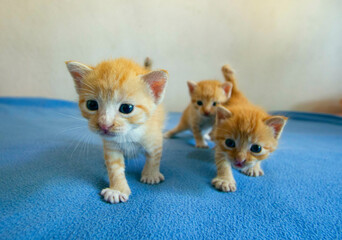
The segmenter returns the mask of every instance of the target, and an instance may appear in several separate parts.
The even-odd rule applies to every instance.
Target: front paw
[[[139,180],[143,183],[150,184],[158,184],[162,181],[164,181],[165,177],[164,179],[163,173],[162,175],[159,171],[155,173],[143,173],[141,179]]]
[[[202,141],[204,142],[196,142],[196,146],[195,144],[196,148],[209,148],[209,147],[206,142]]]
[[[263,176],[264,174],[263,170],[259,167],[254,166],[256,167],[249,168],[245,170],[242,171],[242,173],[248,176],[257,177],[259,176]]]
[[[230,180],[217,177],[212,180],[212,185],[217,189],[224,192],[232,192],[236,191],[236,184],[234,180]]]
[[[125,194],[117,190],[109,188],[106,188],[101,191],[101,194],[104,198],[104,200],[113,204],[116,203],[125,202],[129,199],[129,195],[127,194]]]

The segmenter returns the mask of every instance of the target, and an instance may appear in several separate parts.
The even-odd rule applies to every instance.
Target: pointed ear
[[[187,83],[189,90],[190,96],[192,94],[194,90],[197,85],[197,83],[193,81],[187,81]]]
[[[82,82],[85,76],[90,73],[93,69],[90,67],[84,64],[78,62],[72,61],[67,61],[65,62],[70,73],[74,80],[75,84],[76,91],[79,93],[79,89],[81,88]]]
[[[231,97],[231,96],[233,85],[231,82],[226,82],[222,84],[222,87],[228,99]]]
[[[157,71],[153,71],[147,74],[141,76],[142,79],[148,86],[156,104],[158,104],[162,101],[165,91],[165,89],[168,77],[168,72],[165,70],[161,70]]]
[[[288,118],[281,116],[271,116],[267,118],[266,117],[265,121],[264,121],[266,125],[272,128],[274,135],[275,139],[279,139],[283,130],[284,127],[286,123]]]
[[[220,123],[225,120],[231,117],[232,115],[232,114],[229,110],[222,106],[218,106],[217,108],[216,117],[216,123]]]

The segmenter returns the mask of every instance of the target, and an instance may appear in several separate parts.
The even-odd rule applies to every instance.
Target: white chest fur
[[[145,128],[146,127],[142,126],[128,132],[127,134],[122,136],[118,136],[108,139],[106,139],[107,145],[109,149],[114,150],[122,152],[125,157],[131,158],[137,156],[137,154],[143,150],[142,143],[141,145],[142,137],[145,133]]]

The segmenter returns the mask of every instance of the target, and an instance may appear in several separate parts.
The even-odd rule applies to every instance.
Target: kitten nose
[[[238,157],[235,159],[237,163],[242,164],[246,161],[246,159],[239,157]]]
[[[113,124],[110,125],[106,124],[102,124],[100,123],[98,124],[101,129],[102,130],[106,132],[112,127],[115,125]]]
[[[210,112],[208,111],[204,111],[204,115],[207,116],[211,115],[210,114]]]
[[[241,168],[244,167],[244,164],[246,160],[244,159],[245,160],[240,160],[240,162],[237,158],[236,161],[234,164],[236,166]]]

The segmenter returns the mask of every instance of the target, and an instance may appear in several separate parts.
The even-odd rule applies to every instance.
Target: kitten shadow
[[[1,196],[3,206],[10,205],[14,202],[19,206],[31,196],[47,187],[63,187],[62,182],[74,183],[88,191],[89,187],[99,193],[104,188],[109,186],[107,171],[104,163],[102,145],[98,144],[89,144],[85,150],[81,148],[74,149],[70,149],[70,144],[72,139],[64,139],[58,144],[60,145],[38,150],[32,154],[32,151],[24,156],[26,160],[21,160],[22,155],[13,155],[13,160],[14,164],[9,164],[1,167],[0,172],[2,179],[0,182]],[[165,181],[157,185],[151,185],[140,183],[141,172],[145,162],[145,158],[143,154],[136,158],[126,160],[126,174],[128,182],[133,192],[138,192],[145,191],[153,193],[174,191],[180,194],[197,194],[203,192],[207,185],[197,181],[199,176],[209,181],[214,174],[214,170],[210,170],[207,165],[214,165],[209,161],[212,158],[210,154],[211,150],[205,149],[196,149],[183,146],[185,140],[177,139],[170,141],[177,144],[169,147],[166,144],[163,154],[163,158],[161,164],[161,171],[165,177]]]
[[[187,154],[186,158],[209,163],[215,164],[214,157],[214,151],[211,149],[198,149],[194,148],[196,149],[192,151]]]
[[[194,147],[196,146],[196,144],[195,139],[192,138],[187,141],[188,145],[190,145]],[[209,149],[213,149],[215,147],[215,143],[211,141],[205,140],[208,145]]]
[[[27,201],[33,197],[38,196],[45,198],[50,197],[52,192],[56,191],[60,196],[56,195],[56,198],[65,199],[65,194],[59,189],[73,185],[84,189],[89,190],[89,188],[102,189],[108,184],[105,178],[106,171],[101,161],[101,153],[98,149],[94,148],[88,157],[84,154],[75,152],[72,157],[65,156],[64,149],[68,146],[60,146],[60,147],[40,152],[29,156],[25,156],[25,161],[18,161],[14,164],[1,167],[0,174],[2,177],[2,181],[0,181],[1,197],[1,203],[2,207],[15,205],[19,209],[24,211]]]

